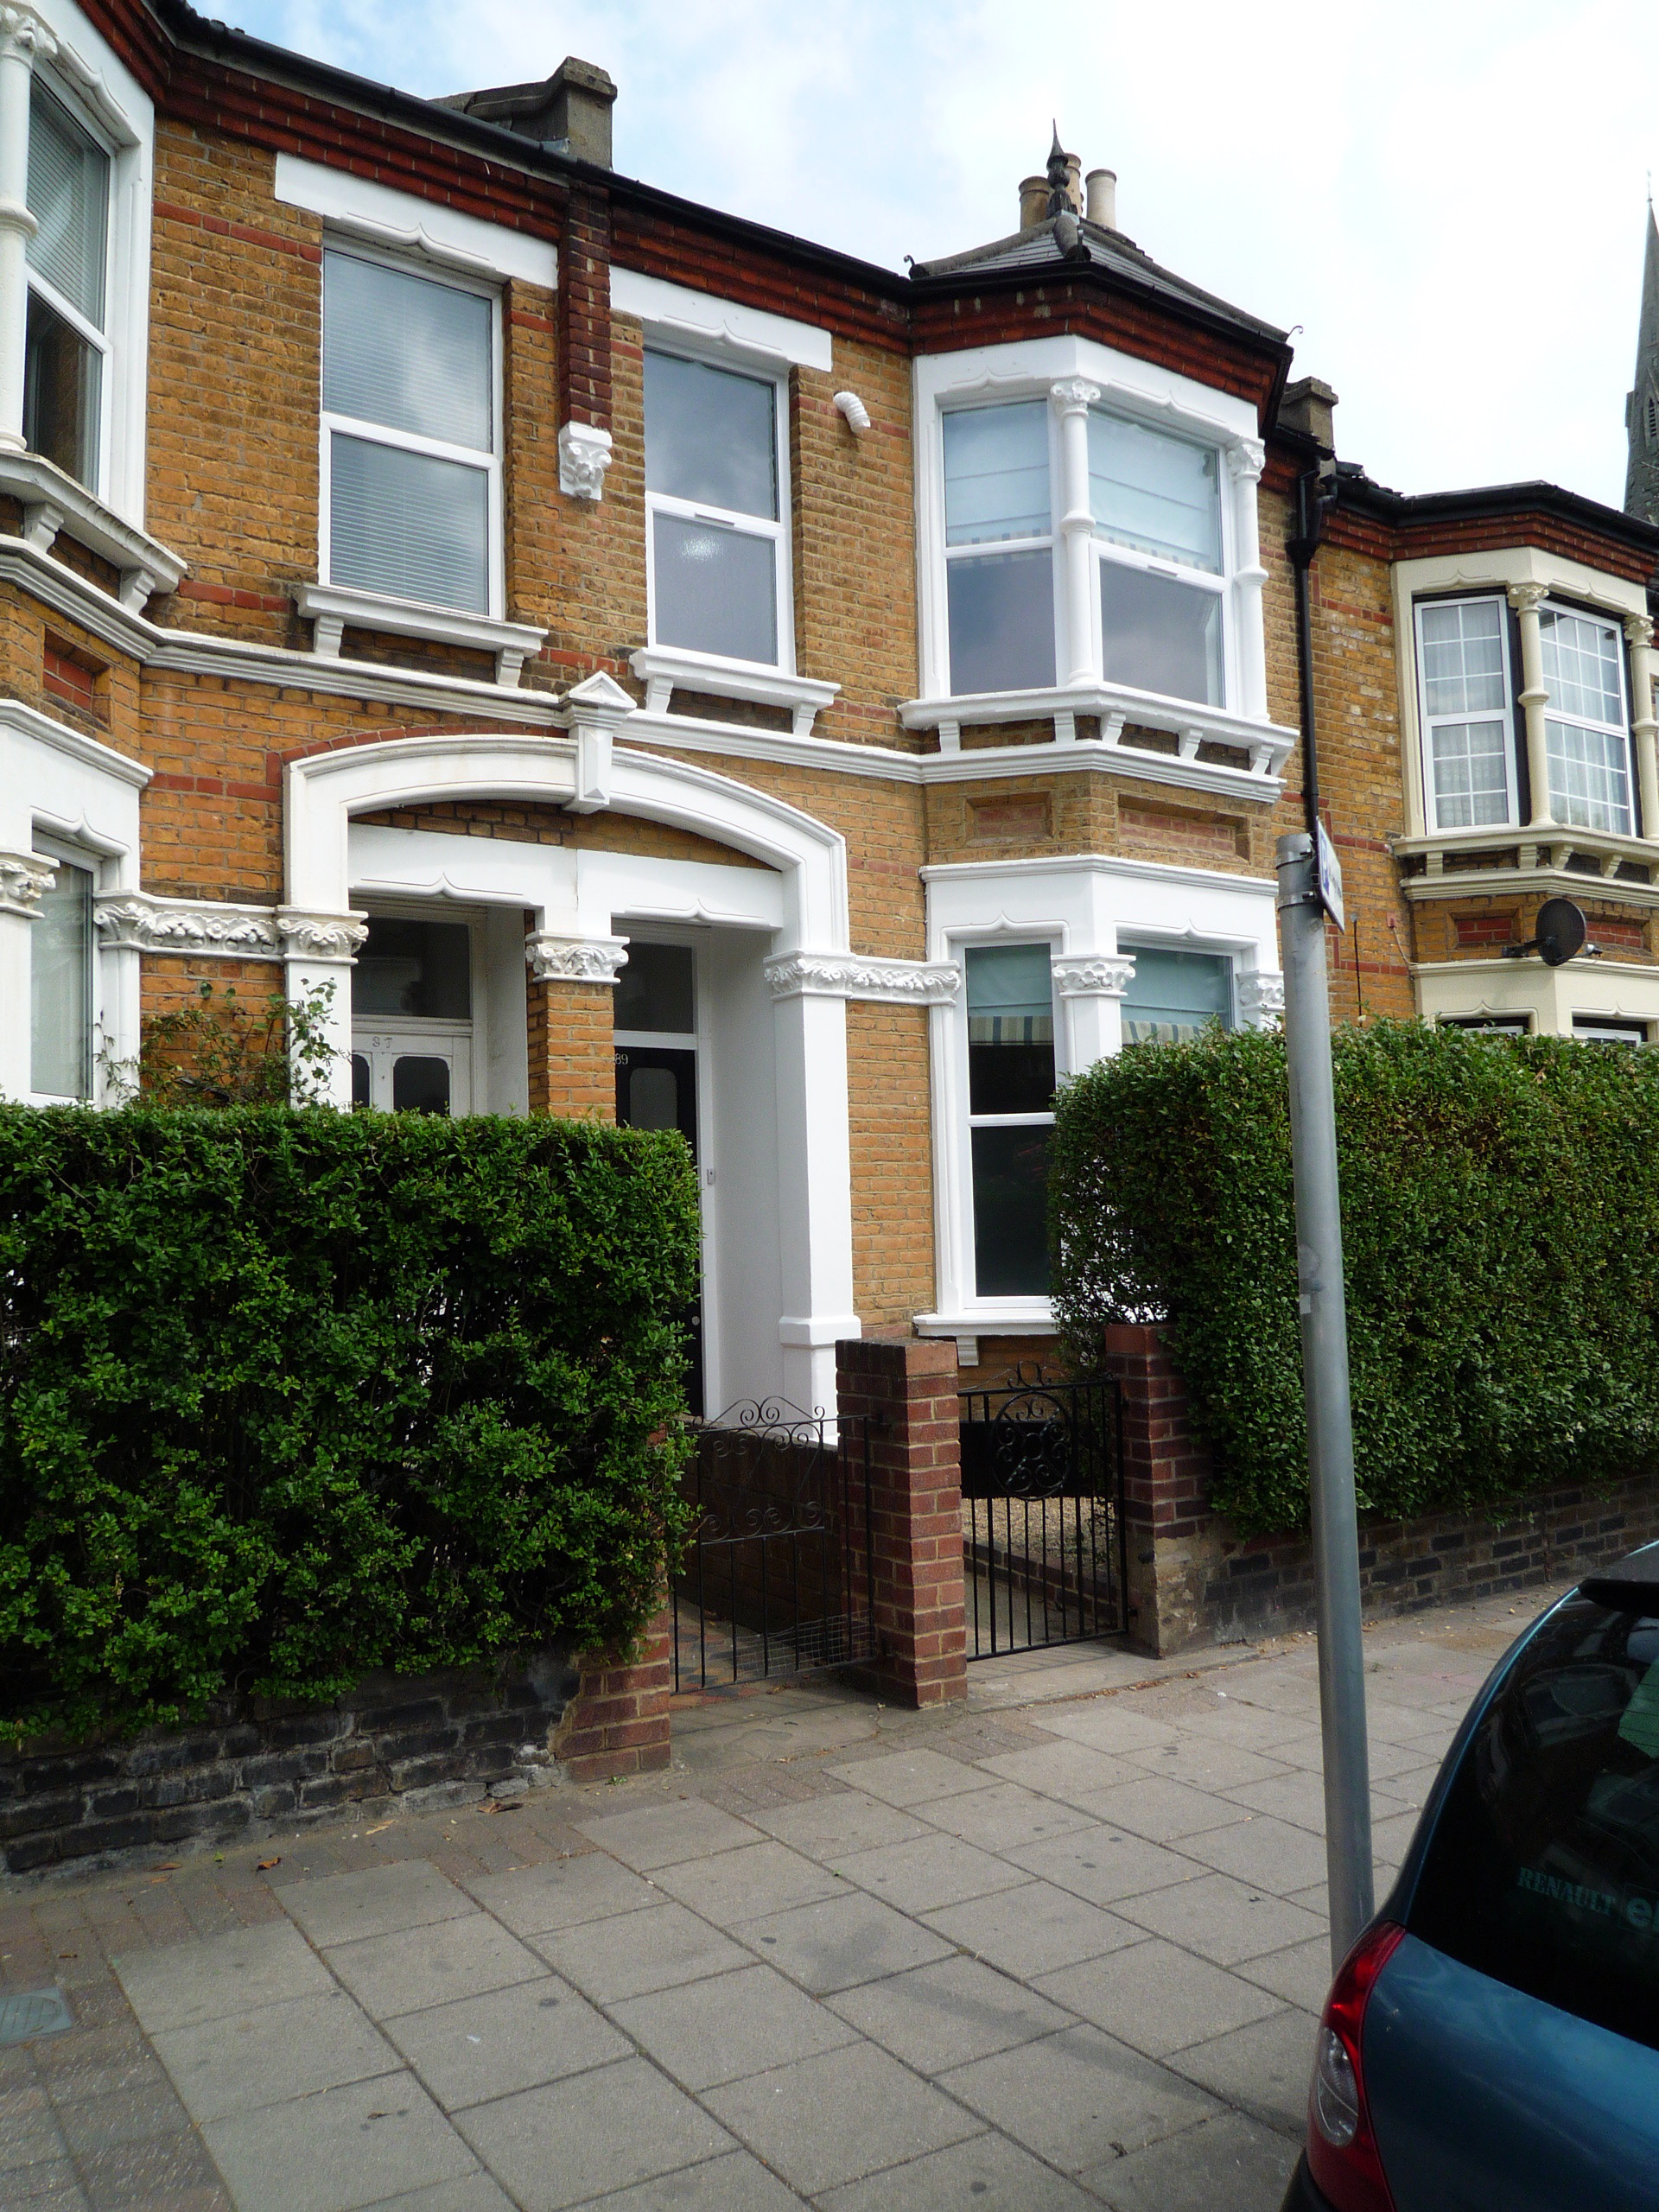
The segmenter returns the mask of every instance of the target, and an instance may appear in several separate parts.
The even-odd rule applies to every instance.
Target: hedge
[[[1659,1452],[1659,1053],[1542,1037],[1515,1040],[1403,1021],[1337,1032],[1333,1040],[1358,1497],[1362,1505],[1399,1518],[1437,1509],[1501,1508],[1542,1485],[1611,1479],[1653,1466]],[[1058,1100],[1050,1197],[1057,1309],[1074,1357],[1093,1365],[1108,1319],[1161,1317],[1217,1463],[1213,1503],[1248,1534],[1296,1528],[1306,1522],[1307,1495],[1286,1065],[1280,1034],[1214,1033],[1185,1046],[1133,1046],[1066,1087]]]
[[[415,1674],[555,1639],[579,1646],[629,1638],[650,1613],[678,1535],[684,1308],[695,1282],[697,1199],[679,1138],[554,1122],[259,1109],[89,1111],[2,1107],[0,1119],[0,1724],[17,1736],[189,1719],[227,1694],[325,1700],[373,1667]]]

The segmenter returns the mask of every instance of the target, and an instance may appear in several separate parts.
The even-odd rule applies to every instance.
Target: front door
[[[631,1043],[616,1046],[616,1120],[620,1126],[653,1129],[677,1128],[685,1139],[695,1163],[698,1155],[696,1101],[696,1051]],[[695,1298],[685,1317],[690,1334],[687,1395],[690,1412],[700,1416],[704,1411],[702,1302]]]
[[[387,1110],[465,1115],[471,1111],[472,1033],[469,1025],[446,1030],[437,1026],[377,1028],[358,1022],[353,1030],[353,1104]]]
[[[466,1116],[473,1110],[472,931],[465,922],[371,915],[365,943],[352,972],[353,1105],[381,1109]]]

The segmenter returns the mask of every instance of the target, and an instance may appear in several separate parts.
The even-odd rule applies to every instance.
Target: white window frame
[[[1415,655],[1415,691],[1420,734],[1421,777],[1426,819],[1431,834],[1442,830],[1435,815],[1433,745],[1434,728],[1441,721],[1456,722],[1489,717],[1463,713],[1431,717],[1427,706],[1426,658],[1422,620],[1427,609],[1495,602],[1499,609],[1504,704],[1501,713],[1505,732],[1506,812],[1503,824],[1459,825],[1477,830],[1519,825],[1519,810],[1513,671],[1510,653],[1510,611],[1503,590],[1423,595],[1413,602],[1413,636]]]
[[[487,486],[487,602],[483,619],[499,622],[504,619],[505,591],[503,456],[504,446],[501,290],[498,283],[378,248],[347,232],[325,232],[320,293],[323,315],[327,315],[326,255],[337,253],[393,270],[398,273],[486,299],[491,307],[490,340],[491,445],[489,450],[454,444],[328,410],[321,403],[323,367],[319,360],[319,434],[318,581],[326,586],[359,592],[398,606],[415,607],[442,615],[477,615],[477,611],[409,599],[375,586],[336,584],[332,573],[332,439],[336,432],[361,441],[465,466],[486,475]]]
[[[99,357],[96,466],[85,489],[99,500],[107,500],[107,487],[112,476],[111,448],[115,418],[116,350],[111,334],[117,242],[118,176],[122,146],[107,127],[74,93],[49,64],[35,63],[33,82],[47,92],[106,157],[108,182],[105,210],[102,327],[95,325],[59,291],[31,260],[25,259],[26,297],[37,294]]]
[[[969,951],[983,949],[1046,949],[1050,963],[1050,989],[1056,1090],[1073,1071],[1066,1061],[1065,1027],[1053,980],[1052,963],[1062,950],[1063,934],[1059,930],[1004,925],[953,933],[950,957],[962,969],[963,979],[956,1033],[954,1077],[962,1103],[962,1125],[965,1133],[958,1167],[958,1203],[965,1229],[963,1263],[969,1304],[1006,1306],[1026,1304],[1048,1311],[1048,1294],[981,1294],[977,1281],[977,1226],[974,1189],[973,1133],[981,1128],[1054,1128],[1055,1110],[1002,1114],[981,1114],[972,1109],[966,957]]]
[[[1619,621],[1600,608],[1584,606],[1552,595],[1540,605],[1540,617],[1551,614],[1588,622],[1611,633],[1615,645],[1614,662],[1618,671],[1621,717],[1619,723],[1602,722],[1562,711],[1551,695],[1544,705],[1547,764],[1548,756],[1548,725],[1551,721],[1602,737],[1618,737],[1622,746],[1627,800],[1627,823],[1624,828],[1566,823],[1563,828],[1582,828],[1595,835],[1636,836],[1638,810],[1637,771],[1631,727],[1630,691],[1624,632]],[[1659,826],[1643,824],[1647,836],[1654,836]],[[1553,791],[1548,798],[1553,814],[1556,801]]]
[[[1121,406],[1099,404],[1088,411],[1120,420],[1212,454],[1216,459],[1220,569],[1217,572],[1191,567],[1171,557],[1127,546],[1105,535],[1096,517],[1091,539],[1090,618],[1095,629],[1094,654],[1096,665],[1104,664],[1104,619],[1101,602],[1103,564],[1111,564],[1135,569],[1211,594],[1219,601],[1221,628],[1220,671],[1223,697],[1215,702],[1192,702],[1227,711],[1236,699],[1236,658],[1230,599],[1236,566],[1234,515],[1226,488],[1229,479],[1226,454],[1217,438],[1200,436]]]
[[[29,1103],[39,1105],[92,1105],[101,1103],[105,1086],[99,1061],[105,1033],[102,1016],[101,967],[95,918],[97,895],[105,887],[105,855],[62,837],[37,830],[30,842],[33,854],[59,868],[73,867],[89,874],[92,881],[86,955],[87,1031],[86,1051],[86,1090],[81,1096],[35,1090],[30,1070]],[[34,1008],[32,956],[28,1017],[31,1059]]]
[[[790,677],[796,673],[792,559],[791,486],[789,467],[790,378],[772,360],[758,360],[734,347],[700,344],[677,333],[671,337],[658,336],[647,324],[644,332],[644,351],[699,364],[772,386],[773,396],[773,436],[779,515],[775,521],[647,490],[645,493],[645,548],[648,651],[660,650],[715,672],[726,669],[770,670]],[[657,631],[657,593],[655,570],[655,517],[659,512],[737,531],[741,535],[773,541],[777,658],[772,662],[748,661],[659,640]]]
[[[1018,538],[978,540],[952,547],[948,542],[948,531],[944,528],[944,423],[947,415],[983,412],[988,408],[1049,399],[1045,385],[1026,391],[1000,391],[994,397],[964,397],[940,405],[936,416],[936,432],[939,452],[943,606],[946,631],[944,649],[948,683],[949,664],[949,571],[951,563],[1047,550],[1050,557],[1052,646],[1057,686],[1065,664],[1066,645],[1062,607],[1063,590],[1057,492],[1062,460],[1058,424],[1052,405],[1045,405],[1049,499],[1049,527],[1046,533]]]

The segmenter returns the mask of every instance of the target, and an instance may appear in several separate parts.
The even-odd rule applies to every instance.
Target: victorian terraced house
[[[831,1404],[836,1338],[896,1326],[956,1338],[970,1370],[1041,1347],[1048,1331],[1041,1192],[1054,1083],[1130,1039],[1274,1020],[1280,1004],[1272,843],[1301,817],[1300,561],[1325,813],[1346,866],[1352,927],[1334,950],[1338,1008],[1637,1038],[1659,1024],[1659,813],[1647,605],[1659,527],[1545,486],[1402,498],[1335,457],[1329,389],[1292,371],[1286,335],[1164,270],[1119,229],[1112,177],[1060,152],[1009,196],[1007,237],[900,276],[662,193],[611,168],[611,79],[575,60],[543,82],[424,102],[273,50],[166,0],[0,4],[0,1090],[13,1098],[97,1101],[150,1015],[213,979],[328,995],[337,1106],[594,1114],[683,1129],[697,1157],[706,1239],[699,1388],[710,1406],[766,1391]],[[1557,971],[1504,957],[1547,892],[1585,904],[1602,958]]]

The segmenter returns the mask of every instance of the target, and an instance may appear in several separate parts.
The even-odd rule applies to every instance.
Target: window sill
[[[1052,721],[1056,744],[1075,745],[1077,715],[1096,716],[1100,723],[1099,750],[1137,763],[1142,760],[1175,764],[1200,772],[1272,783],[1296,742],[1297,732],[1194,702],[1173,700],[1125,686],[1104,683],[912,700],[899,708],[900,719],[906,728],[938,731],[942,753],[958,752],[963,727],[1044,720]],[[1123,741],[1124,729],[1140,727],[1174,735],[1178,749],[1173,755]],[[1207,742],[1248,754],[1249,770],[1200,761],[1199,747]]]
[[[645,685],[645,711],[666,715],[672,693],[676,689],[780,709],[791,713],[794,737],[810,736],[817,715],[830,706],[842,687],[836,683],[815,680],[753,665],[660,647],[637,650],[631,657],[632,671]]]
[[[119,570],[119,602],[130,613],[142,613],[151,594],[172,592],[188,570],[188,563],[166,547],[121,518],[50,461],[33,453],[0,451],[0,493],[16,499],[23,509],[22,538],[36,550],[48,556],[60,531]]]
[[[315,623],[315,651],[320,658],[340,659],[341,635],[346,626],[408,636],[492,653],[496,659],[496,683],[503,688],[517,688],[524,660],[538,651],[547,633],[544,628],[505,622],[459,611],[423,605],[349,588],[306,583],[295,591],[297,613]]]
[[[1057,1334],[1058,1325],[1053,1318],[1050,1299],[1044,1297],[979,1300],[957,1311],[922,1313],[913,1317],[912,1325],[918,1335],[924,1338]]]
[[[1495,826],[1396,837],[1389,842],[1405,870],[1403,887],[1415,899],[1498,888],[1514,891],[1542,888],[1572,896],[1572,887],[1601,899],[1634,897],[1642,904],[1659,899],[1659,840],[1567,826],[1535,823],[1523,828]],[[1621,874],[1625,868],[1640,874]]]

